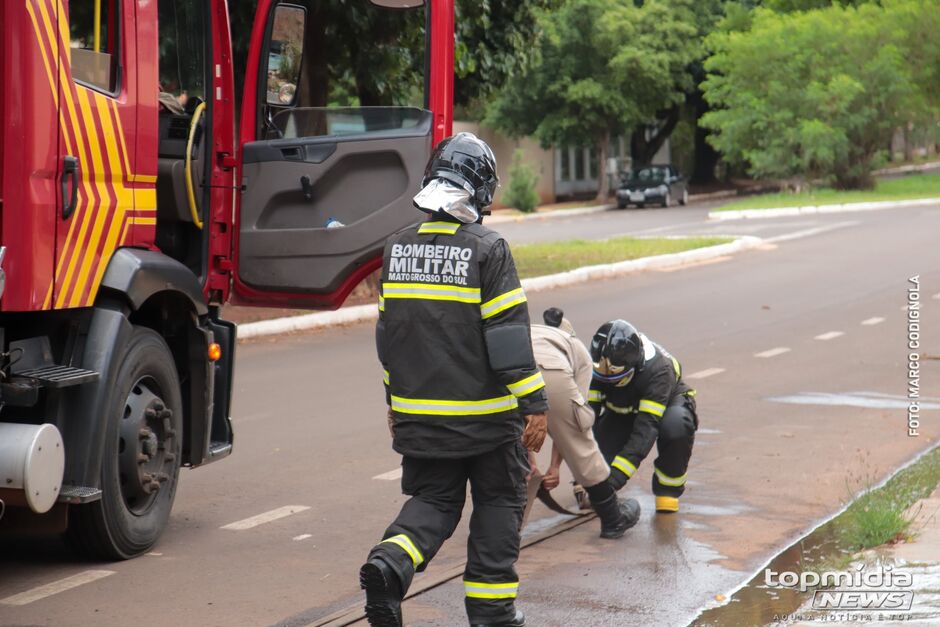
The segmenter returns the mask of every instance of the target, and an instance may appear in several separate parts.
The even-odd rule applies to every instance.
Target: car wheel
[[[100,559],[127,559],[144,553],[152,547],[166,526],[174,500],[181,461],[182,423],[183,409],[179,379],[172,354],[161,336],[149,328],[137,327],[121,353],[120,364],[109,398],[106,434],[101,470],[102,499],[72,508],[67,537],[78,552]]]
[[[619,209],[623,209],[627,208],[628,204],[628,203],[622,201],[618,201],[617,204],[617,208]]]
[[[680,205],[684,206],[688,204],[689,195],[687,189],[684,189],[682,195],[680,199]]]
[[[636,207],[639,209],[643,209],[645,207],[645,203],[639,202],[641,203],[636,203]]]
[[[662,202],[662,206],[663,208],[667,208],[671,207],[673,203],[672,202],[671,192],[667,192]]]

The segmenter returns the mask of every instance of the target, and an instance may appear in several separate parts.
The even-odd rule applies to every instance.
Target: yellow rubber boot
[[[655,503],[656,511],[664,513],[674,513],[679,511],[679,499],[675,497],[663,496],[656,496]]]

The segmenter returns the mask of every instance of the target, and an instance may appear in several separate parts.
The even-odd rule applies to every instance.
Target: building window
[[[70,38],[71,71],[74,80],[83,84],[108,93],[116,93],[118,89],[119,47],[117,0],[70,0],[68,11]]]
[[[575,159],[575,174],[574,178],[579,181],[585,179],[585,167],[584,150],[580,148],[575,148],[573,151]]]
[[[565,147],[558,151],[561,166],[560,169],[560,180],[565,181],[569,181],[571,178],[571,167],[569,149]]]

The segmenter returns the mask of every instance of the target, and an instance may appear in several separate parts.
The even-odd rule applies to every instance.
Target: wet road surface
[[[680,514],[655,516],[649,491],[651,456],[623,491],[645,507],[641,522],[621,541],[601,541],[593,520],[525,549],[519,565],[522,582],[519,602],[533,625],[684,624],[704,605],[744,580],[791,540],[834,511],[855,490],[883,476],[940,437],[940,411],[926,410],[920,438],[906,438],[906,412],[899,408],[777,402],[772,399],[798,395],[905,395],[906,389],[905,305],[909,275],[921,275],[924,346],[940,344],[940,207],[721,224],[721,233],[747,228],[759,236],[806,235],[720,261],[671,272],[651,272],[531,296],[534,318],[548,305],[564,307],[583,339],[607,318],[626,317],[676,355],[698,393],[701,424]],[[0,625],[306,625],[360,600],[355,572],[402,502],[397,481],[398,457],[391,451],[385,426],[381,371],[374,357],[371,327],[362,325],[302,336],[264,340],[239,347],[235,403],[236,451],[230,459],[183,475],[170,528],[152,554],[125,563],[81,563],[55,541],[0,544]],[[407,623],[418,625],[464,625],[459,577],[406,603]],[[670,234],[714,228],[692,207],[671,210],[664,223],[636,225]],[[461,567],[466,535],[464,523],[418,582]],[[924,390],[940,390],[937,360],[922,361]],[[591,224],[582,236],[615,235],[612,224]],[[23,605],[5,604],[6,599],[36,589],[41,596]],[[517,224],[500,225],[512,241],[524,241]],[[565,482],[555,493],[569,506],[572,501]],[[532,521],[555,516],[537,504]],[[630,211],[609,219],[633,220]]]

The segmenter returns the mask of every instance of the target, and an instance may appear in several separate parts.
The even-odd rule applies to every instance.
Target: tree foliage
[[[425,23],[423,10],[393,11],[374,8],[367,0],[299,0],[308,7],[308,46],[315,48],[304,55],[317,65],[308,69],[304,79],[320,81],[315,99],[320,105],[335,104],[389,105],[412,102],[423,91]],[[561,0],[457,0],[455,24],[455,104],[463,105],[485,97],[527,61],[535,33],[537,11],[557,6]],[[241,86],[257,0],[241,0],[229,3],[237,82]]]
[[[888,0],[882,5],[840,6],[783,14],[757,8],[747,31],[715,33],[707,40],[714,53],[705,66],[710,74],[704,85],[705,96],[714,109],[703,117],[703,124],[714,131],[711,140],[729,161],[746,164],[753,175],[761,177],[796,177],[825,180],[845,189],[871,186],[870,171],[882,155],[894,130],[914,117],[925,114],[936,85],[936,64],[924,60],[924,51],[915,46],[929,46],[930,32],[936,33],[938,9],[936,0]],[[933,27],[924,26],[924,20],[932,21]]]
[[[487,116],[488,123],[514,136],[535,135],[543,145],[593,143],[600,148],[600,164],[606,163],[610,137],[656,118],[657,112],[684,99],[683,91],[691,88],[692,78],[685,68],[698,57],[699,47],[689,1],[650,0],[638,6],[631,0],[568,0],[556,11],[542,13],[539,20],[542,31],[532,58],[523,70],[511,80],[489,109]],[[603,165],[600,169],[600,198],[607,195],[607,179]]]

